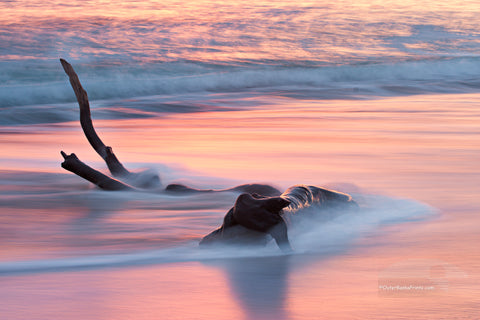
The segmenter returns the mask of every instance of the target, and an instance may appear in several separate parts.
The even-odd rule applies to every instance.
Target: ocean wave
[[[203,94],[234,92],[259,92],[263,94],[277,94],[291,96],[311,96],[317,99],[342,99],[419,94],[426,93],[458,93],[479,91],[480,87],[480,58],[456,58],[449,59],[413,61],[391,64],[368,64],[329,66],[273,66],[268,63],[260,63],[242,66],[211,65],[180,62],[176,63],[115,67],[117,66],[96,67],[85,65],[74,65],[91,100],[120,99],[149,96]],[[59,63],[36,62],[32,65],[26,64],[14,63],[4,68],[5,72],[0,79],[0,108],[34,105],[42,105],[75,102],[75,97]],[[52,115],[52,119],[69,120],[70,116],[60,115]]]
[[[292,224],[289,230],[289,237],[295,251],[291,255],[314,255],[319,257],[340,254],[346,250],[352,248],[354,241],[360,239],[365,236],[379,231],[382,226],[393,224],[398,224],[421,220],[434,216],[434,210],[426,205],[409,199],[398,199],[384,196],[360,194],[355,195],[365,206],[359,211],[345,213],[335,218],[326,220],[319,215],[315,216],[312,208],[306,209],[305,215]],[[224,260],[243,258],[275,257],[284,255],[272,240],[265,248],[227,245],[220,245],[204,248],[198,246],[198,242],[191,239],[184,239],[184,241],[171,242],[169,246],[158,249],[148,250],[132,250],[127,245],[123,253],[103,254],[96,253],[96,247],[90,248],[90,254],[83,252],[79,257],[71,254],[65,257],[0,262],[0,276],[7,276],[16,274],[54,272],[143,265],[154,265],[172,263],[198,261]],[[184,207],[184,199],[177,204]],[[180,226],[171,226],[175,231]],[[206,222],[196,220],[197,224]],[[182,223],[189,222],[182,219]]]

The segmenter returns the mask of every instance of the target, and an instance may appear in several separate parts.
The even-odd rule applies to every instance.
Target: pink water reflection
[[[271,111],[259,110],[171,115],[161,118],[119,121],[95,121],[97,129],[106,143],[113,146],[118,155],[128,167],[164,164],[212,178],[225,177],[234,182],[266,181],[283,187],[298,183],[351,183],[364,190],[423,201],[440,210],[436,219],[395,224],[359,239],[344,251],[331,255],[311,255],[258,259],[237,259],[170,264],[11,276],[2,279],[2,301],[0,311],[7,319],[104,319],[199,318],[272,319],[314,319],[323,317],[340,319],[363,318],[452,318],[462,312],[466,318],[475,318],[478,304],[478,251],[475,245],[479,240],[477,210],[479,172],[478,161],[478,95],[399,97],[372,101],[303,101],[284,99],[272,100]],[[18,127],[0,136],[3,151],[2,168],[23,169],[25,163],[32,170],[61,173],[59,149],[76,153],[86,162],[99,167],[103,165],[83,137],[77,123],[52,128]],[[413,260],[427,261],[421,266],[434,271],[433,276],[440,277],[438,266],[451,265],[461,271],[448,279],[448,290],[414,297],[384,297],[378,293],[379,278],[394,266]],[[151,212],[128,210],[128,202],[119,202],[125,212],[111,220],[120,227],[153,222]],[[80,219],[89,213],[72,207]],[[400,269],[406,278],[412,275],[408,269]],[[177,226],[182,223],[172,218],[172,224]],[[201,212],[201,218],[208,217],[208,212]],[[107,241],[100,234],[96,241]],[[55,222],[55,217],[45,217]]]
[[[79,59],[86,57],[109,57],[108,63],[123,63],[117,56],[120,52],[139,62],[190,60],[206,62],[240,63],[255,61],[313,61],[317,63],[340,63],[362,61],[373,56],[387,60],[404,60],[423,55],[399,49],[385,43],[384,38],[405,37],[408,47],[434,53],[446,46],[454,45],[462,50],[470,51],[463,42],[474,41],[470,39],[435,39],[435,34],[431,43],[408,41],[408,37],[415,36],[415,26],[428,26],[462,34],[466,31],[478,30],[478,3],[465,1],[408,1],[400,3],[363,1],[332,1],[319,3],[315,1],[302,1],[294,3],[287,1],[227,1],[219,0],[185,1],[169,0],[121,1],[69,1],[55,0],[46,5],[41,1],[4,1],[0,3],[0,27],[12,34],[6,36],[14,52],[3,52],[1,59],[50,59],[60,54]],[[38,50],[34,53],[15,54],[15,50],[23,51],[25,44]]]
[[[313,102],[284,99],[279,99],[270,111],[264,109],[232,112],[211,112],[171,115],[163,118],[105,121],[94,120],[96,127],[106,144],[112,146],[121,160],[132,167],[144,167],[150,164],[163,164],[182,167],[209,176],[223,177],[243,182],[269,182],[284,187],[297,183],[318,184],[341,182],[355,183],[368,188],[387,190],[398,195],[411,196],[411,184],[435,183],[443,188],[444,194],[424,187],[421,192],[431,193],[424,198],[434,197],[438,200],[453,197],[448,191],[459,187],[467,191],[454,196],[467,199],[473,195],[469,190],[475,187],[475,179],[460,178],[478,174],[477,164],[472,160],[477,152],[478,114],[474,106],[479,100],[478,95],[442,95],[367,101],[317,101]],[[87,143],[77,122],[64,126],[53,126],[49,129],[39,126],[8,129],[12,134],[0,135],[3,152],[1,162],[3,169],[28,168],[34,170],[64,172],[59,166],[61,159],[58,151],[75,152],[83,161],[102,169],[104,165]]]

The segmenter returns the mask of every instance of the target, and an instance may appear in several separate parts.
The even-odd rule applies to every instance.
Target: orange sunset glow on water
[[[171,61],[182,59],[216,62],[220,61],[242,63],[261,59],[290,61],[314,61],[321,64],[339,63],[346,60],[359,61],[369,56],[402,60],[416,58],[416,49],[431,51],[442,50],[441,45],[445,45],[462,47],[466,39],[446,39],[441,37],[428,44],[407,41],[406,46],[412,49],[410,54],[382,43],[384,37],[408,37],[416,35],[412,26],[428,24],[436,28],[444,28],[459,34],[480,29],[479,23],[480,5],[477,1],[404,1],[400,3],[393,1],[303,1],[293,4],[289,1],[192,1],[91,1],[53,1],[46,5],[41,2],[31,1],[1,2],[0,7],[3,13],[0,22],[9,29],[23,35],[22,43],[42,46],[34,36],[38,29],[42,29],[51,36],[47,41],[56,41],[55,47],[74,58],[85,56],[101,57],[107,55],[118,56],[120,50],[131,52],[131,58],[140,62],[148,62],[152,60]],[[67,47],[61,41],[77,43],[78,47]],[[100,33],[89,34],[100,26],[105,29]],[[392,23],[407,18],[408,24]],[[51,37],[58,32],[62,33],[59,40]],[[6,59],[19,56],[1,54]],[[79,45],[82,38],[88,45]],[[40,59],[39,52],[32,55]],[[117,57],[110,63],[119,61]]]
[[[276,319],[476,319],[480,302],[479,243],[480,145],[480,4],[476,1],[224,1],[27,1],[0,1],[0,271],[1,285],[0,319],[31,319]],[[238,191],[216,191],[253,183],[265,184],[281,193],[296,185],[324,187],[351,195],[358,209],[326,209],[324,199],[309,207],[305,202],[295,211],[289,192],[281,196],[287,207],[279,210],[293,251],[284,253],[267,229],[266,247],[224,243],[211,247],[199,246],[201,239],[223,225],[220,235],[227,234],[240,204]],[[118,179],[90,145],[79,121],[79,104],[59,59],[70,62],[89,98],[94,130],[129,171],[158,174],[161,183],[153,188],[136,187],[125,191],[107,191],[60,164],[72,153],[91,168]],[[167,190],[169,184],[181,184],[204,192],[181,193]],[[144,177],[123,181],[135,186]],[[253,194],[258,201],[276,201]],[[246,213],[256,215],[255,207]]]

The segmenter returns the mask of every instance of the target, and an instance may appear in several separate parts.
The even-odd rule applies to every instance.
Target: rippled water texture
[[[177,1],[0,1],[0,319],[81,319],[476,319],[480,302],[479,252],[480,136],[480,4],[476,1]],[[225,246],[200,250],[198,240],[219,226],[238,195],[231,193],[178,196],[164,193],[104,192],[61,168],[60,150],[76,153],[82,161],[105,172],[105,165],[85,139],[78,122],[78,105],[58,59],[65,58],[73,65],[90,97],[95,128],[128,169],[150,168],[159,172],[163,186],[173,182],[200,188],[224,188],[251,182],[269,183],[283,190],[295,184],[326,186],[351,193],[362,209],[326,219],[313,209],[288,228],[294,254],[284,256],[273,243],[259,249]]]
[[[74,63],[88,87],[91,98],[97,99],[179,93],[243,91],[253,89],[295,95],[305,91],[322,99],[351,97],[396,95],[443,92],[475,92],[479,89],[480,6],[477,1],[404,1],[400,3],[384,1],[308,1],[292,3],[288,1],[166,1],[72,1],[66,2],[2,1],[0,23],[0,106],[14,106],[72,101],[72,95],[58,66],[58,58],[62,57]]]
[[[89,1],[52,1],[47,4],[41,1],[2,1],[0,7],[2,11],[1,24],[10,31],[2,34],[2,41],[7,45],[0,49],[0,59],[23,59],[27,58],[44,59],[55,58],[59,55],[74,59],[121,63],[125,61],[148,62],[162,62],[179,60],[209,62],[215,64],[254,63],[277,64],[281,62],[296,64],[342,64],[358,62],[386,62],[434,57],[462,55],[477,55],[479,46],[480,6],[477,1],[357,1],[303,1],[294,3],[287,1],[168,1],[161,1]]]

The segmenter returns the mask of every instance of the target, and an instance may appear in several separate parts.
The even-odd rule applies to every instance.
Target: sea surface
[[[480,291],[480,232],[480,3],[476,1],[222,1],[11,1],[0,1],[0,319],[348,319],[479,319]],[[63,152],[76,154],[82,161],[106,173],[106,166],[89,145],[80,127],[77,101],[58,58],[71,62],[89,96],[95,129],[128,169],[157,171],[163,186],[176,182],[203,189],[223,189],[246,183],[267,183],[283,191],[296,183],[322,186],[350,193],[362,208],[326,220],[309,212],[288,230],[294,253],[285,256],[272,242],[264,248],[228,247],[198,248],[199,239],[218,227],[239,194],[232,193],[174,195],[161,192],[105,192],[60,167]]]

